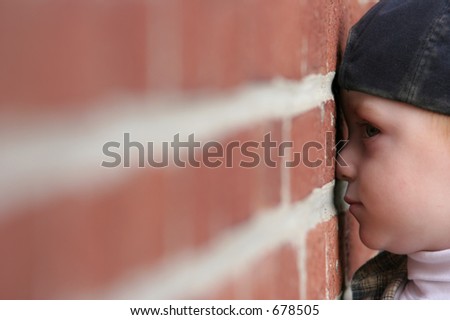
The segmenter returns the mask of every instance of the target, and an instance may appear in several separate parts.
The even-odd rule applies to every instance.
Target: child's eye
[[[364,125],[364,135],[368,138],[370,138],[380,133],[380,130],[377,128],[367,123],[365,124]]]

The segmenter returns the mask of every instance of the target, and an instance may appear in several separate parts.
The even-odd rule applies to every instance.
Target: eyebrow
[[[384,117],[382,113],[383,112],[378,111],[380,110],[374,106],[370,104],[363,104],[365,105],[361,105],[354,110],[355,113],[358,117],[363,118],[365,117],[378,118]]]

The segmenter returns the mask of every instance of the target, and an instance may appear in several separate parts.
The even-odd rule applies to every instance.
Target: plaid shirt
[[[383,299],[391,300],[395,299],[397,290],[404,286],[407,280],[407,255],[398,255],[383,251],[367,262],[357,271],[353,277],[351,285],[354,300],[359,300],[363,299],[367,300],[372,299],[376,300]]]

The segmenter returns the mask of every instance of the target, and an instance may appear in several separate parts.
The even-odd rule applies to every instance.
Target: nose
[[[337,157],[336,166],[336,175],[339,180],[343,180],[349,182],[353,181],[356,177],[357,173],[357,169],[356,164],[357,156],[355,150],[350,141],[349,141],[345,147],[340,151]]]

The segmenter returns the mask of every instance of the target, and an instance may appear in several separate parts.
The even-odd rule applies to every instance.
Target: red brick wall
[[[342,243],[345,221],[340,221],[333,205],[334,170],[332,149],[318,150],[311,158],[324,161],[317,169],[302,165],[287,169],[283,163],[308,142],[315,141],[325,146],[327,132],[334,134],[335,105],[330,92],[331,79],[349,27],[374,1],[348,0],[229,0],[128,0],[24,1],[0,0],[0,299],[99,298],[316,299],[333,299],[341,296],[345,269],[348,277],[369,253],[357,246],[354,226],[349,229],[348,245]],[[225,147],[230,142],[262,141],[268,132],[274,142],[292,141],[294,145],[283,158],[271,152],[278,165],[271,167],[261,164],[252,168],[239,167],[239,160],[250,160],[234,150],[232,167],[177,168],[173,163],[166,168],[137,168],[138,159],[132,158],[132,168],[104,168],[102,148],[107,141],[122,141],[126,131],[133,140],[161,144],[179,133],[185,138],[192,133],[204,143],[215,140]],[[263,149],[253,149],[262,157]]]

